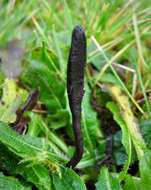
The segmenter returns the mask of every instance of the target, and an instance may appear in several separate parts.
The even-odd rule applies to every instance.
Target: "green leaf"
[[[68,123],[69,119],[69,113],[68,111],[64,109],[59,109],[61,110],[58,110],[56,114],[52,114],[48,116],[49,121],[51,125],[50,124],[50,128],[54,129],[55,130],[63,127]]]
[[[16,119],[16,112],[19,107],[20,107],[23,102],[24,97],[25,99],[26,94],[25,90],[22,90],[17,87],[16,82],[16,81],[12,79],[8,79],[6,78],[3,85],[3,89],[2,98],[0,104],[0,121],[2,121],[8,123],[14,123]]]
[[[32,183],[40,190],[52,190],[51,183],[51,178],[50,178],[48,169],[42,165],[38,164],[30,166],[25,166],[27,165],[23,164],[21,165],[17,168],[16,173],[18,173],[23,176],[26,180],[27,181]]]
[[[127,154],[124,147],[122,143],[122,131],[120,130],[116,132],[113,137],[114,137],[114,153],[113,153],[115,158],[116,164],[117,165],[124,165],[124,164],[127,159]]]
[[[48,125],[50,124],[47,124],[44,122],[42,117],[41,116],[34,113],[35,114],[31,113],[33,114],[29,114],[32,115],[31,119],[35,118],[34,120],[34,124],[32,121],[29,125],[29,129],[30,128],[27,132],[27,134],[33,135],[32,133],[36,134],[39,130],[44,133],[44,134],[48,139],[49,141],[48,142],[51,146],[51,148],[55,151],[53,152],[59,153],[59,152],[58,148],[65,153],[68,154],[68,148],[66,144],[63,140],[63,139],[60,138],[60,135],[57,134],[53,131],[48,128]],[[61,151],[60,154],[62,153]]]
[[[110,83],[117,84],[118,86],[119,83],[115,76],[113,74],[109,73],[106,73],[102,75],[100,81],[104,83]]]
[[[146,151],[146,145],[143,139],[138,126],[137,121],[131,109],[131,106],[128,97],[126,95],[122,94],[122,90],[117,86],[113,85],[106,85],[106,88],[110,93],[116,101],[118,105],[120,110],[120,114],[121,114],[126,125],[128,132],[129,135],[130,133],[130,138],[133,143],[134,146],[137,153],[138,159],[140,159],[144,154],[145,149]]]
[[[86,190],[86,188],[83,182],[80,178],[72,169],[66,168],[62,168],[61,173],[61,175],[57,174],[59,173],[54,173],[52,174],[52,178],[55,189],[56,190],[61,190],[65,189],[70,190]]]
[[[129,189],[135,190],[139,190],[140,188],[140,182],[139,184],[140,180],[139,177],[137,180],[132,177],[131,175],[127,175],[125,179],[125,181],[124,190],[131,190]]]
[[[95,52],[97,48],[95,43],[91,40],[89,45],[88,46],[87,50],[88,54],[88,63],[90,63],[95,66],[95,67],[97,70],[101,70],[104,65],[106,64],[106,60],[102,52],[98,52],[94,54],[94,52]],[[111,56],[108,52],[107,55],[108,57],[112,57]]]
[[[41,47],[43,48],[38,48],[34,50],[31,54],[30,58],[30,62],[27,66],[27,68],[23,78],[24,82],[25,82],[32,88],[36,88],[38,87],[40,91],[40,100],[44,103],[45,103],[50,113],[55,113],[59,109],[63,109],[65,106],[65,83],[62,77],[60,70],[58,66],[58,61],[54,54],[51,52],[45,49],[45,47]]]
[[[122,172],[124,175],[126,174],[128,169],[131,162],[132,153],[131,146],[132,146],[131,141],[130,135],[127,128],[126,124],[122,117],[119,109],[117,105],[113,102],[109,102],[108,104],[107,102],[107,107],[113,114],[114,120],[118,123],[122,130],[122,143],[125,148],[128,158],[125,164],[124,169]]]
[[[30,187],[26,187],[21,184],[18,180],[13,177],[4,176],[1,172],[0,174],[0,189],[3,190],[31,190],[31,189]]]
[[[27,134],[31,135],[32,136],[38,136],[39,132],[40,134],[41,128],[41,116],[32,112],[28,112],[30,113],[28,114],[31,119],[31,120],[28,125],[28,129]]]
[[[86,86],[85,84],[85,93],[83,98],[82,111],[82,128],[84,137],[85,145],[90,153],[94,154],[97,148],[96,149],[98,141],[100,140],[102,136],[99,122],[97,118],[97,114],[96,113],[93,109],[90,103],[90,99],[91,95],[90,89],[87,84]]]
[[[51,190],[51,181],[49,176],[48,167],[50,171],[57,171],[58,174],[59,172],[59,166],[60,162],[64,156],[58,153],[58,154],[54,153],[54,152],[48,145],[44,139],[26,135],[23,136],[19,135],[13,130],[5,124],[4,123],[0,123],[0,141],[4,143],[11,151],[17,155],[22,158],[22,159],[14,172],[23,176],[29,181],[33,183],[41,190]]]
[[[48,170],[47,171],[46,167],[41,164],[34,164],[35,161],[33,159],[33,164],[32,162],[29,164],[28,165],[25,163],[18,164],[19,162],[19,158],[16,158],[14,154],[8,150],[5,146],[1,144],[0,149],[0,168],[3,170],[8,172],[9,174],[14,175],[18,174],[24,177],[25,180],[34,184],[38,189],[45,190],[51,190],[51,181]]]
[[[9,174],[13,173],[15,170],[17,166],[19,161],[19,157],[18,157],[12,152],[10,152],[10,151],[4,144],[0,143],[0,169],[1,171],[5,171]]]
[[[44,45],[43,47],[37,48],[30,53],[29,58],[29,63],[27,63],[26,69],[22,78],[22,82],[26,84],[30,88],[34,89],[38,88],[39,92],[40,90],[40,95],[39,99],[41,103],[45,104],[47,108],[47,115],[50,120],[49,120],[51,128],[56,129],[63,127],[67,125],[69,121],[69,115],[66,109],[66,101],[65,92],[66,86],[65,77],[61,71],[58,60],[54,53],[48,50],[47,50]]]
[[[115,176],[113,176],[111,175],[106,167],[103,167],[100,172],[98,179],[98,182],[96,184],[96,190],[122,190],[121,186],[120,185],[120,180]]]
[[[139,163],[139,167],[141,179],[141,187],[142,185],[141,190],[145,189],[150,190],[151,190],[151,180],[150,182],[151,176],[151,151],[147,151],[142,158]]]
[[[144,139],[145,139],[145,142],[148,148],[151,149],[151,120],[146,120],[142,121],[139,123],[140,129]]]
[[[48,145],[45,139],[31,136],[27,135],[22,136],[18,134],[13,130],[5,124],[1,122],[0,125],[0,141],[3,143],[12,151],[17,155],[24,159],[24,161],[30,161],[34,160],[42,162],[48,159],[49,159],[54,162],[60,161],[65,159],[63,155],[59,154],[55,154],[53,150]]]

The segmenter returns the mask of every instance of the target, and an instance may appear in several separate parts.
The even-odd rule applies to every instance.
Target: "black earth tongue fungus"
[[[75,153],[71,159],[67,164],[68,167],[70,167],[74,168],[78,163],[81,159],[83,154],[83,141],[82,134],[80,126],[81,116],[81,106],[82,100],[84,93],[84,73],[86,61],[86,39],[85,34],[83,30],[80,26],[76,26],[73,30],[72,35],[72,40],[71,45],[68,62],[67,73],[67,88],[69,103],[70,108],[72,116],[72,122],[75,139],[75,145],[76,149]]]
[[[25,112],[27,111],[31,111],[35,106],[37,102],[39,95],[39,91],[37,90],[35,90],[33,91],[29,94],[27,99],[25,103],[22,107],[17,110],[16,115],[17,113],[17,118],[14,124],[13,123],[13,128],[18,132],[21,134],[25,129],[25,126],[29,123],[30,119],[29,117],[25,116],[24,115]]]

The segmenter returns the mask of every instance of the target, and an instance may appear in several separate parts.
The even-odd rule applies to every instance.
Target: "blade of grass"
[[[145,90],[141,74],[142,67],[145,67],[145,69],[147,65],[143,56],[141,41],[139,33],[138,25],[137,24],[137,19],[136,14],[134,11],[132,18],[134,29],[134,33],[135,35],[137,48],[138,52],[138,56],[139,60],[138,62],[137,71],[138,77],[140,84],[143,94],[145,101],[146,107],[149,115],[151,115],[151,112],[149,104]]]
[[[49,48],[49,42],[47,37],[44,32],[44,31],[39,24],[34,16],[32,18],[33,24],[34,24],[36,28],[38,33],[39,33],[42,38],[42,41],[46,41],[45,42]]]
[[[95,80],[94,85],[96,85],[100,79],[100,78],[106,70],[109,66],[110,67],[113,73],[119,82],[126,93],[133,103],[142,114],[145,115],[144,111],[143,110],[135,100],[128,90],[124,83],[123,82],[120,78],[112,65],[112,62],[116,60],[117,58],[118,57],[125,51],[133,44],[133,41],[129,44],[125,46],[122,50],[122,53],[121,51],[116,54],[111,60],[109,60],[101,46],[99,44],[93,36],[92,39],[95,43],[100,51],[104,56],[107,62],[108,62],[101,71],[98,75],[97,79]]]
[[[41,129],[46,133],[46,134],[49,140],[51,141],[65,153],[68,154],[68,148],[64,142],[56,135],[48,129],[47,125],[43,122],[42,123]]]
[[[73,22],[72,18],[71,11],[66,0],[61,0],[62,4],[63,2],[64,8],[64,14],[67,25],[67,29],[68,27],[70,31],[72,30],[73,26]]]
[[[65,67],[66,69],[65,65],[66,66],[62,51],[60,45],[62,44],[60,44],[56,34],[56,31],[54,25],[52,28],[52,32],[54,45],[56,49],[56,52],[58,56],[60,63],[60,67],[62,71],[63,74],[65,74]]]

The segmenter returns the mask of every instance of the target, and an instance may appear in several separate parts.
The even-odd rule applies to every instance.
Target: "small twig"
[[[20,133],[24,130],[25,125],[27,125],[27,124],[30,120],[30,118],[29,117],[25,117],[24,114],[27,110],[28,111],[32,110],[35,106],[36,105],[39,94],[39,91],[37,90],[35,90],[31,92],[28,97],[25,103],[22,107],[17,110],[16,115],[17,113],[17,118],[15,123],[13,124],[13,128]]]
[[[36,113],[43,114],[47,114],[47,111],[45,110],[33,109],[32,111]]]
[[[37,90],[35,90],[31,92],[28,97],[25,103],[21,108],[17,110],[17,121],[15,122],[18,122],[21,118],[23,115],[25,111],[29,111],[33,109],[34,108],[37,101],[39,95],[39,91]]]

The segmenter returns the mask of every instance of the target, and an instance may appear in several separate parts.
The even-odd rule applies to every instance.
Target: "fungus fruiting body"
[[[68,62],[67,73],[67,89],[69,101],[72,117],[72,121],[73,129],[75,137],[75,144],[76,150],[74,155],[68,163],[67,166],[74,168],[80,160],[82,158],[83,150],[83,143],[82,134],[80,126],[81,114],[81,106],[82,100],[84,93],[84,70],[86,62],[86,39],[85,34],[83,30],[80,26],[76,26],[73,31],[72,34],[72,40],[71,45]]]

